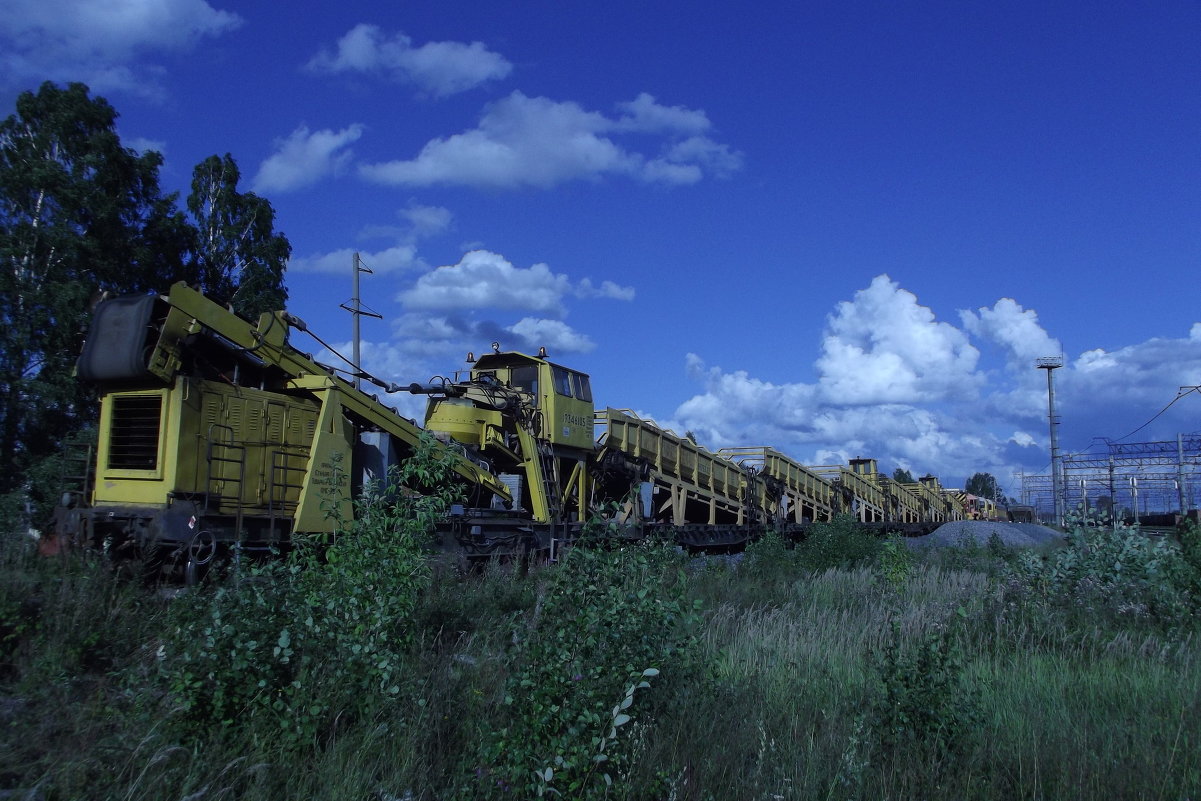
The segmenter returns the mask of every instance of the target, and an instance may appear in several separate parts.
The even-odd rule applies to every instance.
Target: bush
[[[915,556],[903,539],[896,536],[892,536],[883,541],[880,545],[876,558],[873,573],[889,590],[898,591],[903,587],[913,571],[916,561]]]
[[[182,704],[185,719],[197,734],[207,726],[242,727],[281,736],[284,747],[303,747],[328,737],[336,727],[371,715],[377,708],[399,698],[406,676],[406,649],[411,641],[413,613],[430,577],[426,549],[430,526],[454,497],[448,488],[417,494],[407,487],[452,487],[449,465],[427,438],[413,457],[390,474],[387,487],[369,487],[355,505],[355,522],[336,533],[332,543],[303,542],[286,562],[269,564],[209,593],[183,599],[172,611],[173,627],[160,651],[163,677]]]
[[[979,694],[971,690],[965,679],[966,658],[954,630],[967,615],[961,607],[951,621],[937,625],[916,641],[903,635],[900,621],[894,617],[890,623],[890,633],[882,648],[869,656],[869,663],[874,684],[870,695],[866,717],[868,743],[888,763],[900,767],[920,785],[934,781],[968,751],[971,738],[983,719]]]
[[[1145,536],[1135,527],[1120,525],[1113,528],[1075,527],[1069,534],[1066,546],[1047,555],[1025,550],[1015,560],[1006,575],[1007,599],[1020,606],[1055,612],[1093,622],[1099,619],[1115,623],[1154,623],[1163,628],[1192,627],[1198,623],[1200,572],[1194,561],[1196,532],[1186,532],[1181,543]]]
[[[931,546],[922,548],[923,560],[926,564],[950,571],[966,571],[980,573],[995,578],[1006,573],[1010,564],[1016,560],[1020,549],[1006,544],[998,532],[993,531],[984,544],[970,534],[963,534],[950,546]]]
[[[505,687],[506,722],[489,741],[477,770],[480,792],[526,798],[551,793],[577,798],[603,793],[612,783],[623,779],[633,763],[637,744],[635,700],[658,680],[678,678],[692,648],[691,631],[695,610],[683,600],[684,576],[675,554],[653,544],[611,550],[574,547],[548,576],[545,590],[529,617],[520,621],[514,633],[512,670]]]
[[[797,546],[797,560],[802,567],[815,572],[819,572],[834,568],[847,568],[869,564],[876,559],[882,546],[881,539],[862,525],[851,515],[837,515],[831,522],[813,524],[805,538]]]
[[[767,584],[795,581],[797,572],[798,554],[791,543],[775,530],[768,530],[761,536],[746,546],[744,556],[738,566],[739,571]]]

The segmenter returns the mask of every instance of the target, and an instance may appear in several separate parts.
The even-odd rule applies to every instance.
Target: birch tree
[[[14,113],[0,125],[0,494],[21,485],[30,464],[59,448],[62,437],[75,429],[93,408],[90,389],[76,382],[71,371],[84,337],[91,301],[103,292],[138,293],[187,277],[186,254],[192,250],[192,229],[176,207],[174,196],[161,194],[157,178],[162,156],[156,152],[138,153],[122,146],[115,130],[116,112],[104,99],[91,96],[87,87],[76,83],[63,88],[47,82],[36,92],[21,93]]]
[[[227,153],[224,157],[211,156],[196,166],[187,205],[197,230],[197,243],[193,264],[204,292],[217,301],[231,305],[239,314],[254,320],[261,312],[283,309],[287,298],[283,277],[291,247],[286,237],[274,230],[274,210],[269,201],[252,193],[238,191],[240,172],[233,158]]]

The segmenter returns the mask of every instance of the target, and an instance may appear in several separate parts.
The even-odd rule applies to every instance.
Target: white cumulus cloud
[[[363,125],[353,124],[339,131],[326,130],[310,131],[307,126],[300,126],[287,137],[276,142],[276,151],[261,164],[252,183],[255,192],[283,192],[314,184],[326,176],[340,174],[353,156],[346,148],[362,136]]]
[[[28,80],[85,81],[94,92],[127,91],[148,96],[161,94],[161,68],[149,63],[132,63],[156,54],[186,50],[205,37],[216,37],[239,27],[244,22],[237,14],[215,8],[204,0],[108,0],[102,3],[89,0],[7,0],[0,16],[0,82],[15,85]]]
[[[626,286],[622,286],[608,280],[603,281],[599,287],[594,286],[590,279],[584,278],[577,285],[574,291],[575,296],[586,299],[591,298],[604,298],[628,301],[632,301],[635,297],[635,288]]]
[[[479,352],[495,341],[503,348],[535,352],[543,346],[554,356],[594,350],[594,340],[565,321],[572,298],[630,300],[634,290],[603,280],[598,287],[587,279],[574,283],[568,276],[554,273],[545,263],[519,268],[499,254],[482,250],[469,251],[456,263],[424,272],[396,296],[400,309],[375,309],[383,313],[393,331],[387,350],[389,366],[406,365],[409,372],[422,374],[418,380],[445,370],[469,351]],[[434,224],[443,219],[435,207],[411,206],[404,215],[416,224]],[[347,271],[349,253],[346,258],[330,259],[329,271]],[[367,262],[374,266],[375,255]]]
[[[1046,373],[1035,368],[1034,358],[1059,352],[1059,342],[1039,325],[1037,314],[1008,298],[959,316],[964,329],[940,321],[909,292],[882,274],[829,316],[813,382],[771,383],[739,370],[708,366],[698,354],[687,354],[683,367],[699,391],[677,408],[669,424],[677,430],[692,429],[707,447],[771,443],[807,464],[842,463],[855,456],[876,458],[884,472],[903,465],[917,473],[933,472],[951,486],[978,471],[993,473],[1015,496],[1020,489],[1017,472],[1034,473],[1047,469]],[[1115,350],[1089,349],[1055,372],[1057,411],[1062,420],[1061,443],[1064,448],[1083,447],[1093,437],[1121,438],[1129,432],[1144,440],[1173,438],[1176,432],[1195,430],[1201,394],[1177,390],[1201,383],[1201,339],[1196,326],[1181,338],[1156,338]],[[986,365],[968,335],[999,345],[1000,369]]]
[[[464,43],[451,41],[429,42],[417,47],[409,36],[399,32],[388,34],[376,25],[358,24],[341,38],[334,49],[324,49],[308,62],[308,68],[315,72],[329,74],[360,73],[378,75],[397,82],[413,84],[421,91],[437,97],[443,97],[469,90],[486,82],[505,78],[512,71],[512,64],[502,56],[490,50],[481,42]]]
[[[450,227],[453,217],[451,211],[443,207],[425,205],[413,203],[401,210],[400,214],[409,224],[415,235],[421,237],[427,236],[442,232]]]
[[[419,257],[416,246],[412,244],[401,244],[375,251],[363,251],[352,248],[344,248],[333,251],[301,257],[293,257],[288,264],[288,271],[311,273],[343,274],[350,278],[355,252],[359,253],[361,264],[376,273],[385,273],[425,267]]]
[[[916,297],[885,275],[876,277],[868,288],[857,292],[852,301],[840,303],[835,314],[830,317],[818,367],[822,374],[821,385],[826,396],[847,404],[912,403],[971,394],[981,381],[975,370],[979,354],[963,332],[949,324],[936,321],[931,310],[919,304]]]
[[[505,329],[521,340],[520,349],[531,351],[544,346],[550,354],[561,353],[583,353],[595,349],[595,344],[589,337],[576,331],[562,321],[558,320],[525,317]]]
[[[1060,355],[1061,349],[1060,343],[1048,335],[1038,322],[1038,314],[1033,310],[1025,309],[1013,299],[1003,298],[996,302],[992,308],[982,307],[975,312],[964,310],[959,312],[965,330],[975,336],[995,343],[1003,347],[1009,356],[1012,366],[1022,369],[1031,367],[1037,358]]]
[[[556,275],[544,264],[535,264],[528,268],[518,268],[498,254],[482,250],[476,250],[465,254],[458,264],[439,267],[419,278],[414,287],[402,293],[400,299],[407,308],[437,310],[476,309],[524,310],[561,315],[563,311],[562,297],[570,291],[570,280],[564,275]]]
[[[346,247],[327,252],[292,258],[287,267],[293,272],[347,274],[351,267],[355,253],[359,252],[361,265],[378,274],[403,271],[428,269],[428,264],[419,256],[418,244],[421,240],[439,233],[450,227],[454,215],[447,208],[412,203],[396,213],[403,222],[399,225],[374,225],[365,227],[359,236],[364,239],[386,239],[395,242],[391,246],[374,250]]]
[[[648,94],[624,105],[625,113],[613,118],[571,102],[559,102],[516,92],[486,108],[477,128],[428,142],[416,157],[360,166],[360,173],[368,180],[395,185],[426,186],[444,184],[507,188],[530,186],[545,188],[575,179],[596,179],[609,174],[630,176],[643,181],[676,184],[694,183],[707,174],[726,175],[741,166],[741,154],[697,132],[709,130],[709,121],[703,112],[660,105]],[[665,137],[661,152],[650,156],[621,145],[616,138],[632,133]]]
[[[444,311],[489,309],[527,311],[558,318],[565,313],[564,298],[569,295],[627,300],[633,299],[634,290],[606,281],[597,289],[588,278],[574,285],[566,275],[553,273],[546,264],[538,263],[528,268],[517,267],[499,254],[484,250],[474,250],[465,254],[457,264],[442,266],[420,277],[414,286],[401,294],[400,299],[406,308]]]

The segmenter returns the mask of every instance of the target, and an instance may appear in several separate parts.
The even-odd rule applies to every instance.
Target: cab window
[[[573,373],[574,385],[574,396],[578,399],[587,402],[592,402],[592,395],[590,387],[590,381],[588,376],[580,373]]]
[[[571,376],[570,372],[564,368],[552,365],[554,387],[557,394],[567,397],[572,397],[573,390]]]
[[[534,400],[535,406],[538,402],[538,368],[535,366],[521,366],[512,369],[511,374],[510,385],[515,389],[530,393],[534,396]]]

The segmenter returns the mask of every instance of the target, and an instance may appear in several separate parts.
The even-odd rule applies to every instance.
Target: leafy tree
[[[284,306],[283,271],[291,249],[286,237],[274,231],[274,211],[267,200],[237,190],[239,172],[231,156],[209,158],[197,166],[187,204],[196,225],[178,208],[178,195],[161,193],[159,183],[160,153],[138,153],[123,146],[115,130],[116,110],[77,82],[63,88],[47,81],[36,93],[24,92],[17,100],[16,113],[0,123],[0,466],[0,496],[23,488],[33,467],[60,450],[63,439],[95,416],[94,390],[74,379],[72,367],[86,333],[91,306],[101,295],[161,291],[180,279],[196,285],[249,318]],[[42,507],[56,491],[54,482],[39,481],[31,492]]]
[[[17,100],[16,113],[0,123],[0,460],[0,493],[19,488],[30,465],[58,449],[62,440],[92,408],[92,391],[75,380],[71,369],[82,344],[91,300],[104,291],[127,293],[156,288],[186,276],[185,255],[191,248],[191,229],[175,206],[174,196],[163,196],[157,180],[162,155],[152,152],[141,154],[122,146],[114,127],[117,113],[104,99],[91,96],[85,84],[72,83],[63,89],[48,81],[35,93],[23,92]]]
[[[903,468],[898,467],[894,470],[893,479],[899,483],[908,484],[917,483],[911,472]]]
[[[977,472],[970,477],[965,486],[965,491],[970,494],[991,499],[1005,500],[1000,490],[998,481],[995,477],[988,473]]]
[[[274,231],[274,209],[268,201],[252,193],[238,192],[240,172],[233,158],[228,153],[223,157],[211,156],[196,166],[187,205],[197,227],[198,236],[194,264],[203,291],[214,299],[232,306],[237,313],[255,319],[260,313],[284,308],[287,296],[283,283],[283,274],[292,248],[286,237]]]

